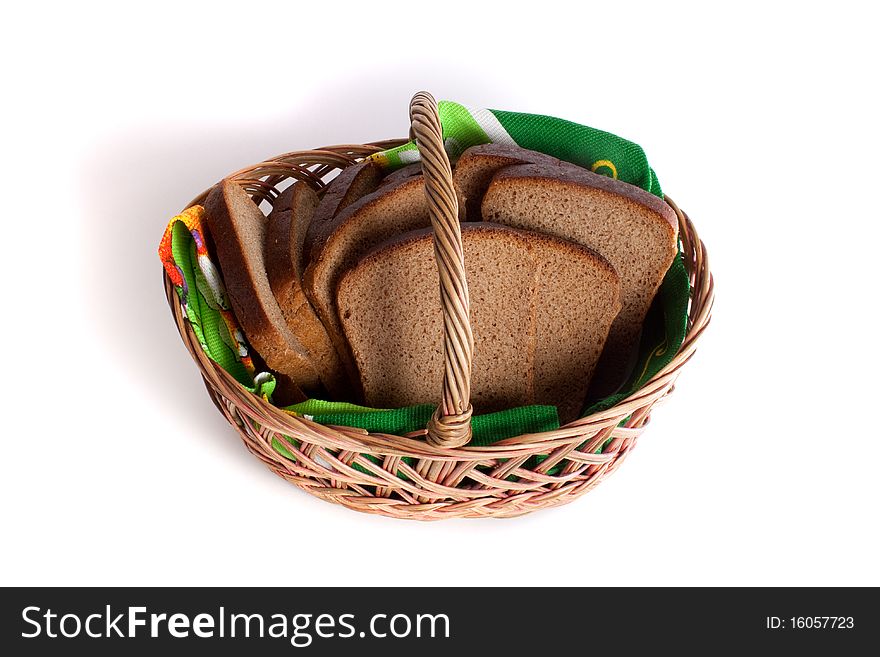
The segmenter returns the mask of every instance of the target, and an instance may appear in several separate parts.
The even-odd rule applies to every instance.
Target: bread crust
[[[482,199],[494,175],[501,169],[508,166],[527,163],[534,163],[555,166],[563,163],[558,159],[543,153],[522,148],[492,143],[470,147],[462,153],[453,170],[453,183],[459,202],[461,218],[465,221],[482,221],[481,206]]]
[[[382,176],[382,172],[378,165],[371,161],[365,160],[345,168],[326,187],[307,230],[304,243],[301,265],[304,268],[332,231],[332,223],[334,218],[347,207],[362,197],[374,192],[378,186]]]
[[[273,210],[268,217],[266,239],[266,268],[271,289],[293,334],[297,337],[311,357],[313,365],[328,391],[334,398],[345,399],[351,392],[345,371],[327,332],[308,300],[302,288],[302,274],[300,264],[304,229],[310,220],[318,203],[318,196],[306,183],[298,182],[291,186],[277,199]]]
[[[286,375],[303,391],[319,389],[320,380],[305,350],[283,321],[281,310],[271,293],[265,268],[262,239],[265,233],[265,218],[250,198],[234,181],[224,180],[212,189],[205,202],[205,218],[208,229],[211,233],[220,268],[233,311],[245,335],[270,368]],[[259,244],[247,242],[259,239]]]
[[[618,274],[612,265],[598,252],[584,245],[571,241],[536,232],[513,228],[499,223],[487,222],[470,222],[461,226],[463,232],[492,235],[509,235],[511,238],[521,240],[530,245],[537,244],[552,245],[558,248],[567,249],[572,257],[578,257],[585,254],[596,260],[596,264],[611,278],[618,279]],[[423,240],[433,240],[433,228],[427,227],[395,235],[372,247],[359,258],[356,266],[368,261],[382,257],[385,251],[390,248],[401,247]],[[339,286],[342,281],[351,271],[353,267],[345,272],[340,279]]]
[[[379,187],[397,183],[405,179],[422,174],[422,167],[420,162],[416,162],[405,166],[390,173],[385,176],[380,183]]]
[[[286,189],[276,200],[267,220],[265,256],[267,274],[274,294],[280,302],[279,294],[285,295],[285,288],[298,286],[301,278],[300,264],[294,249],[292,232],[297,228],[292,222],[294,209],[307,212],[310,206],[312,215],[318,202],[317,194],[305,183],[295,183]]]
[[[510,179],[526,179],[539,180],[543,183],[556,187],[576,185],[600,191],[607,194],[625,198],[652,211],[664,219],[672,229],[671,234],[677,236],[678,221],[673,209],[660,198],[634,185],[589,171],[581,167],[560,161],[555,165],[537,164],[533,163],[521,164],[500,169],[493,178],[492,182]]]

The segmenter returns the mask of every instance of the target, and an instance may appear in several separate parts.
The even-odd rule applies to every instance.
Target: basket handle
[[[461,229],[458,217],[458,201],[453,187],[451,165],[444,147],[442,132],[436,101],[428,92],[418,92],[412,99],[410,105],[411,135],[420,151],[425,190],[434,236],[434,250],[439,272],[440,294],[444,332],[444,370],[442,400],[427,426],[427,441],[434,446],[450,448],[465,446],[471,439],[471,417],[473,409],[470,400],[471,371],[473,351],[473,336],[469,318],[469,296],[465,273]]]

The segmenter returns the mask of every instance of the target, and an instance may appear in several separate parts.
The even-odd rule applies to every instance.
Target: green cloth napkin
[[[439,101],[438,106],[445,147],[453,163],[466,148],[485,143],[496,143],[538,151],[591,170],[637,186],[662,198],[663,194],[656,176],[650,167],[642,148],[634,143],[607,132],[550,116],[485,109],[475,109],[450,101]],[[395,169],[420,159],[418,149],[413,141],[371,157],[390,168]]]
[[[308,400],[299,404],[287,407],[286,410],[308,417],[322,424],[358,427],[374,432],[402,435],[425,427],[436,407],[430,404],[417,405],[396,409],[376,409],[349,404],[329,402],[318,400]],[[556,406],[533,405],[492,413],[472,416],[472,438],[469,444],[473,446],[481,446],[526,433],[545,431],[558,428],[559,424]]]

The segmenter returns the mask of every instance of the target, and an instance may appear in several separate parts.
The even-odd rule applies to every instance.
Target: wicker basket
[[[647,425],[652,406],[671,391],[681,368],[694,353],[697,340],[709,322],[714,293],[705,249],[688,217],[667,196],[666,201],[678,216],[684,257],[692,288],[686,336],[673,360],[635,393],[611,408],[550,431],[509,438],[484,447],[470,447],[470,366],[473,344],[468,318],[469,303],[463,263],[460,230],[449,162],[443,147],[436,104],[430,94],[416,94],[411,105],[412,132],[421,152],[440,275],[445,332],[444,351],[446,368],[441,402],[426,429],[403,437],[372,433],[359,428],[327,426],[287,414],[246,390],[204,353],[184,314],[170,278],[163,276],[167,298],[183,340],[200,370],[211,399],[240,435],[246,447],[278,475],[314,495],[359,511],[427,521],[455,517],[511,517],[570,502],[591,489],[618,467]],[[355,163],[359,158],[401,144],[405,139],[359,145],[343,145],[284,154],[230,175],[258,202],[276,199],[276,185],[292,177],[321,191],[326,175]],[[295,461],[280,455],[271,445],[277,437],[295,457]],[[202,204],[207,190],[189,204]],[[549,455],[535,466],[535,455]],[[600,454],[596,450],[610,440]],[[283,436],[295,438],[297,446]]]

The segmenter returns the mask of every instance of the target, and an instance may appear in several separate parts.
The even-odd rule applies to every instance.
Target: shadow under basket
[[[445,342],[446,374],[441,402],[427,429],[404,436],[371,433],[361,428],[327,426],[285,412],[244,388],[204,352],[185,315],[171,279],[164,274],[165,292],[181,337],[200,370],[208,392],[218,409],[238,432],[247,448],[276,474],[313,495],[358,511],[428,521],[456,517],[511,517],[570,502],[594,487],[618,467],[648,424],[652,408],[673,390],[679,371],[694,353],[697,341],[710,320],[714,292],[705,249],[687,215],[666,197],[678,218],[683,258],[691,289],[686,336],[673,360],[639,389],[614,406],[551,431],[508,438],[487,446],[468,446],[470,419],[469,387],[472,338],[467,320],[468,302],[451,170],[442,142],[436,103],[428,94],[417,94],[411,106],[414,137],[421,153],[441,277],[447,331]],[[258,204],[272,203],[277,196],[276,187],[293,178],[321,191],[329,176],[366,156],[402,144],[407,140],[393,140],[362,145],[342,145],[284,154],[227,176],[240,184]],[[277,452],[272,441],[279,441],[294,459]],[[204,203],[207,190],[186,207]]]

